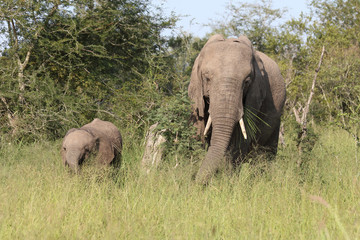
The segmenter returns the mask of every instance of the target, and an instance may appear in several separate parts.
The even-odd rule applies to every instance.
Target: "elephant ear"
[[[192,103],[191,104],[192,111],[191,116],[191,121],[197,129],[197,135],[201,137],[205,127],[204,118],[205,112],[204,114],[205,104],[203,97],[203,85],[201,79],[199,75],[199,62],[200,54],[196,59],[193,66],[190,83],[188,89],[188,95]]]
[[[245,102],[245,106],[247,106],[248,107],[250,111],[255,110],[255,111],[259,111],[266,96],[266,82],[265,78],[267,77],[265,72],[263,63],[259,56],[257,55],[255,51],[254,50],[253,65],[253,72],[252,81],[246,94]]]
[[[113,160],[115,156],[114,151],[114,149],[110,140],[105,136],[101,136],[97,138],[98,152],[98,157],[97,155],[98,162],[104,165],[109,165]]]
[[[204,116],[204,110],[205,104],[203,98],[203,87],[201,79],[199,75],[199,60],[200,56],[199,55],[196,59],[192,70],[190,83],[188,89],[188,93],[189,97],[193,104],[192,105],[192,110],[197,119],[200,117],[203,118]]]

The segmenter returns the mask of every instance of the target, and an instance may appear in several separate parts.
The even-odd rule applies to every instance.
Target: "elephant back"
[[[104,137],[108,138],[111,142],[114,148],[116,153],[121,153],[122,149],[122,137],[120,132],[116,126],[113,123],[106,121],[101,120],[97,118],[95,118],[92,122],[83,126],[82,129],[86,129],[90,130],[93,134],[98,136],[100,137]]]

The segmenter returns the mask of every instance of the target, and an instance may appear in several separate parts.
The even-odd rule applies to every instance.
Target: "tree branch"
[[[299,111],[295,108],[295,105],[292,109],[297,123],[298,122],[300,124],[301,124],[301,120],[299,115],[300,115]]]
[[[315,89],[316,81],[323,59],[325,51],[325,47],[323,45],[322,50],[322,52],[320,58],[318,66],[315,70],[315,73],[310,92],[307,102],[303,110],[301,119],[299,123],[301,125],[301,129],[298,135],[298,149],[301,154],[301,144],[307,135],[307,115],[309,111],[311,102],[314,95]],[[298,121],[299,115],[294,111],[295,116],[297,121]],[[300,160],[298,163],[299,167],[301,163],[301,161]],[[293,110],[295,109],[296,111],[295,107]]]
[[[12,18],[10,22],[11,23],[12,29],[13,33],[12,31],[14,44],[16,50],[18,50],[18,40],[16,31],[14,21]]]
[[[319,62],[317,69],[316,68],[314,78],[313,80],[311,90],[309,95],[308,100],[305,106],[303,114],[301,120],[301,122],[306,124],[306,118],[309,111],[310,104],[314,94],[316,82],[317,76],[320,69],[322,63],[325,50],[325,48],[323,45],[322,51]]]

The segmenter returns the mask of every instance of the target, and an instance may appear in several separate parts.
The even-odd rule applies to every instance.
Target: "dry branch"
[[[293,108],[293,111],[297,121],[301,126],[301,129],[298,135],[298,149],[301,154],[301,145],[302,141],[306,138],[307,134],[307,116],[309,112],[311,102],[314,95],[315,89],[316,81],[323,59],[325,51],[325,47],[323,45],[322,50],[322,52],[320,58],[318,66],[315,70],[315,72],[310,92],[308,99],[305,106],[302,110],[302,115],[300,119],[300,107],[299,109]]]

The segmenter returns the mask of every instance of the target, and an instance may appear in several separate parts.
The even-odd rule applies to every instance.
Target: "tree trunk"
[[[158,124],[158,123],[151,125],[146,135],[145,145],[145,149],[143,157],[141,163],[142,168],[144,172],[148,173],[153,169],[158,167],[162,160],[162,154],[164,149],[162,145],[166,140],[164,136],[161,134],[165,131],[163,130],[156,132],[156,128]]]

